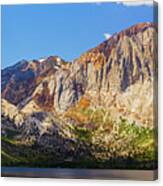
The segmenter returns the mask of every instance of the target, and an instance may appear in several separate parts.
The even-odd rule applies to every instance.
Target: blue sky
[[[83,4],[63,4],[17,5],[6,5],[2,6],[2,68],[12,65],[20,60],[25,59],[29,60],[43,57],[47,57],[51,55],[57,55],[68,61],[79,57],[82,53],[91,48],[94,47],[103,41],[107,36],[140,22],[153,22],[153,7],[149,5],[133,6],[127,5],[120,3],[85,3]]]

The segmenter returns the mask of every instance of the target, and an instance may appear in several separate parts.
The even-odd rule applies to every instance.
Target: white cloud
[[[104,35],[105,39],[109,39],[112,35],[108,33],[104,33]]]
[[[147,0],[149,1],[145,0],[147,1],[126,1],[122,2],[124,1],[120,2],[117,2],[117,4],[123,4],[125,6],[142,6],[143,5],[148,6],[152,6],[153,5],[153,1]]]

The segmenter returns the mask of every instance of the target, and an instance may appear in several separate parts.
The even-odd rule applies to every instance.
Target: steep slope
[[[43,110],[62,113],[77,103],[80,99],[84,95],[91,100],[90,106],[93,107],[102,106],[107,109],[108,107],[112,115],[116,120],[120,115],[125,116],[132,120],[134,120],[141,124],[147,124],[147,126],[153,126],[153,109],[153,79],[156,66],[157,44],[157,27],[151,23],[142,23],[133,26],[117,34],[114,34],[110,39],[105,41],[98,46],[90,50],[82,55],[72,63],[66,63],[60,58],[56,56],[47,58],[46,60],[28,62],[24,61],[17,64],[2,71],[2,97],[14,104],[19,106],[25,112],[30,114],[34,111],[39,111]],[[148,92],[148,97],[141,97]],[[132,96],[132,104],[131,101],[131,94]]]
[[[72,62],[66,62],[57,56],[52,56],[46,59],[34,60],[30,62],[22,61],[13,66],[2,70],[2,142],[3,156],[5,160],[5,166],[8,161],[13,165],[50,166],[72,167],[117,168],[143,168],[147,169],[155,167],[157,159],[156,154],[154,112],[154,82],[156,81],[157,61],[157,27],[151,23],[142,23],[133,26],[113,36],[96,47],[86,52]]]
[[[88,78],[89,88],[102,89],[102,91],[125,91],[127,87],[137,82],[137,81],[141,81],[148,80],[153,78],[154,67],[155,63],[154,60],[157,53],[157,42],[156,44],[157,28],[153,24],[149,23],[143,23],[131,27],[117,34],[114,34],[110,39],[105,41],[95,48],[85,53],[78,59],[78,63],[83,65],[84,70],[85,74]]]
[[[4,98],[10,102],[16,105],[18,105],[29,97],[30,97],[33,92],[42,80],[43,78],[48,76],[51,74],[55,73],[58,69],[62,67],[63,64],[66,68],[66,66],[65,62],[60,58],[57,56],[51,56],[46,59],[36,60],[35,60],[28,62],[24,60],[23,60],[19,62],[15,65],[4,69],[3,71],[2,69],[2,98]]]
[[[18,126],[22,124],[23,123],[25,118],[25,114],[19,110],[16,106],[10,103],[4,99],[2,99],[1,102],[1,106],[2,110],[1,114],[2,116],[7,118],[12,121]]]

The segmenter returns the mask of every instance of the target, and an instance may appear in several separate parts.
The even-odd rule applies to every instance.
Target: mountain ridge
[[[104,104],[107,108],[115,98],[114,104],[118,104],[116,97],[121,97],[120,94],[124,95],[125,91],[137,84],[135,87],[143,86],[143,83],[148,84],[152,87],[153,85],[153,72],[155,69],[153,62],[152,62],[157,51],[157,45],[154,37],[153,36],[157,34],[157,27],[152,23],[140,23],[122,31],[103,42],[96,47],[87,51],[71,63],[65,61],[57,56],[51,56],[40,61],[38,60],[34,60],[30,62],[23,60],[12,67],[2,70],[2,98],[7,100],[21,109],[25,111],[27,108],[27,113],[36,107],[36,111],[44,109],[47,111],[64,112],[78,102],[85,94],[97,103],[97,105]],[[106,101],[102,101],[102,97],[106,97]],[[108,96],[111,97],[109,101]],[[123,102],[121,99],[119,102]]]
[[[11,67],[2,70],[2,97],[1,101],[2,109],[1,117],[2,121],[2,166],[25,166],[38,167],[107,168],[122,169],[126,168],[135,169],[155,169],[157,166],[157,155],[156,142],[155,138],[157,134],[155,123],[155,110],[154,95],[156,91],[153,84],[156,83],[157,61],[157,27],[151,23],[141,23],[112,36],[110,39],[103,42],[96,47],[85,52],[80,57],[69,63],[57,56],[53,56],[29,62],[24,59]]]

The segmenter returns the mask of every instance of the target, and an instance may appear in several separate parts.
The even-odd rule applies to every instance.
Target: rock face
[[[2,144],[4,165],[21,165],[42,166],[42,165],[53,166],[67,166],[68,161],[75,162],[74,166],[79,168],[82,165],[87,166],[81,161],[88,162],[88,167],[95,168],[100,167],[124,168],[128,163],[128,158],[134,162],[130,164],[130,168],[147,168],[155,166],[154,162],[156,159],[154,115],[154,81],[156,84],[157,78],[156,74],[157,68],[157,27],[151,23],[142,23],[133,26],[113,36],[96,47],[86,52],[72,62],[67,62],[57,56],[51,56],[45,59],[35,60],[29,62],[24,60],[20,61],[15,65],[2,70],[2,135],[3,139]],[[136,157],[142,157],[142,161],[137,161]],[[5,152],[10,153],[8,157]],[[117,158],[115,162],[113,158]]]
[[[2,110],[1,114],[3,117],[7,117],[15,123],[17,127],[18,126],[21,125],[24,121],[24,116],[23,112],[21,112],[18,108],[7,101],[3,99],[1,101]]]
[[[153,76],[154,65],[153,61],[156,54],[157,49],[156,38],[155,38],[157,31],[153,24],[147,23],[145,24],[140,24],[132,27],[126,30],[114,35],[108,40],[107,40],[95,48],[87,52],[81,56],[78,60],[79,63],[82,64],[85,70],[85,74],[88,78],[90,90],[93,87],[100,90],[105,91],[124,91],[131,85],[139,81],[150,80]]]
[[[35,89],[42,81],[45,77],[49,76],[57,71],[64,63],[62,59],[57,56],[50,56],[49,58],[42,60],[34,60],[30,62],[23,60],[19,62],[15,65],[11,67],[5,68],[2,72],[2,97],[6,99],[10,102],[16,105],[20,104],[24,101],[31,96]]]
[[[52,56],[46,59],[40,60],[35,60],[28,62],[24,60],[11,67],[2,70],[2,97],[18,107],[22,112],[30,113],[43,110],[48,111],[53,111],[62,113],[77,103],[84,94],[90,98],[92,106],[96,106],[101,105],[105,108],[109,108],[111,113],[116,116],[122,115],[135,120],[141,123],[152,123],[153,103],[153,82],[156,65],[157,45],[157,29],[155,25],[151,23],[143,23],[131,27],[117,34],[115,34],[109,39],[105,41],[98,46],[88,51],[72,62],[67,63],[57,56]]]

